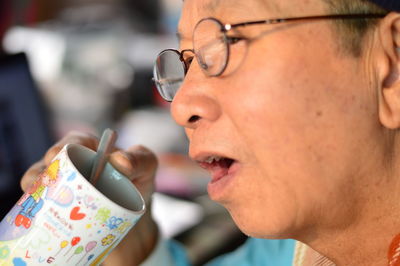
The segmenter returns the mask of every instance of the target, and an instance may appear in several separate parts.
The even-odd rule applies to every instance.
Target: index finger
[[[45,165],[49,165],[53,159],[61,150],[66,144],[78,144],[86,147],[95,151],[97,148],[99,141],[99,140],[96,136],[86,133],[79,132],[75,131],[73,131],[69,133],[63,138],[58,142],[51,147],[46,153],[43,159]]]
[[[20,182],[21,187],[24,191],[32,184],[39,174],[41,172],[49,165],[54,158],[66,144],[77,144],[85,146],[93,150],[95,150],[98,144],[98,139],[94,136],[90,134],[72,131],[59,141],[50,148],[46,153],[42,159],[31,166],[24,174]]]

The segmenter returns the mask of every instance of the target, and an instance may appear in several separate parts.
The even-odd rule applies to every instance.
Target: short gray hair
[[[358,19],[352,20],[346,19],[348,20],[340,20],[334,21],[335,26],[340,38],[341,45],[345,51],[357,57],[360,56],[363,48],[362,43],[367,33],[376,26],[379,20],[377,19]],[[372,13],[377,14],[386,14],[388,11],[366,0],[322,0],[327,4],[329,13],[338,14],[368,14]]]

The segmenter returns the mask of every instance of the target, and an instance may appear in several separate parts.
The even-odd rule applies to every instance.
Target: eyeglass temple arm
[[[284,18],[272,19],[255,21],[233,24],[226,24],[225,26],[225,30],[229,30],[230,28],[258,24],[276,24],[284,22],[297,21],[314,20],[318,20],[325,19],[323,20],[334,19],[355,19],[366,18],[364,19],[371,18],[381,18],[387,15],[385,14],[347,14],[343,15],[331,15],[325,16],[327,15],[302,17],[292,18]]]

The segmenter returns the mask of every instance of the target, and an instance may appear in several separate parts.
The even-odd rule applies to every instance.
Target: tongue
[[[217,162],[215,160],[214,162],[210,164],[213,177],[215,178],[219,178],[228,174],[228,172],[229,168],[232,163],[232,160],[227,159],[223,159]]]
[[[213,161],[211,164],[212,167],[217,167],[224,168],[228,170],[231,164],[232,164],[232,160],[228,159],[221,159],[221,160],[217,162],[218,161]]]

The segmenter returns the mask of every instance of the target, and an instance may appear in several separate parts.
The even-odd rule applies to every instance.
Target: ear
[[[392,129],[400,128],[400,13],[391,13],[385,17],[379,25],[378,33],[382,48],[382,52],[380,58],[378,78],[380,91],[379,92],[379,117],[382,124],[386,127]]]

